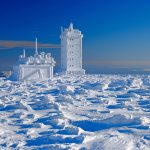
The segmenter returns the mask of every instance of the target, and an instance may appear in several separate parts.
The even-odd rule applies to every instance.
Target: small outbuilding
[[[47,79],[52,79],[53,77],[53,66],[54,68],[56,61],[55,63],[53,56],[52,58],[51,53],[48,53],[42,52],[39,54],[37,50],[37,38],[36,40],[36,45],[35,52],[34,56],[26,57],[25,50],[24,50],[22,55],[19,56],[19,59],[17,63],[13,67],[13,76],[12,74],[13,79],[18,80],[24,81],[25,80],[39,81]]]

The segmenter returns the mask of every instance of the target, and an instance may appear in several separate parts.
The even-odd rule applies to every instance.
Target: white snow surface
[[[0,78],[0,149],[9,150],[87,150],[149,150],[150,148],[150,76],[146,75],[85,75],[83,76],[70,77],[62,76],[58,76],[54,77],[53,81],[49,80],[36,82],[18,82],[6,80],[5,78]]]

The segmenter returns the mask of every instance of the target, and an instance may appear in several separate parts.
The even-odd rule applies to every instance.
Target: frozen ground
[[[30,83],[22,82],[14,82],[0,78],[0,149],[13,150],[13,149],[18,150],[61,150],[65,149],[78,150],[138,150],[149,150],[150,148],[150,76],[146,75],[86,75],[88,76],[70,78],[64,77],[57,77],[52,81],[34,82]]]

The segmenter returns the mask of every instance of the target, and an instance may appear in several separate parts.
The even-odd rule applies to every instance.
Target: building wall
[[[62,36],[61,39],[61,68],[62,70],[66,70],[67,68],[67,60],[66,62],[67,54],[66,46],[67,44],[67,37],[66,36]]]
[[[14,67],[14,76],[16,80],[36,80],[36,81],[48,79],[52,79],[53,77],[53,67],[47,66],[37,65],[39,66],[33,65],[28,65],[30,66],[25,65],[22,65]]]

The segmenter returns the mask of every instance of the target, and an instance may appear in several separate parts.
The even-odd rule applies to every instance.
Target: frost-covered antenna
[[[61,25],[61,33],[63,33],[63,27]]]
[[[26,56],[25,47],[23,50],[23,58],[27,57]]]
[[[36,37],[35,49],[35,54],[38,54],[37,45],[37,39]]]

